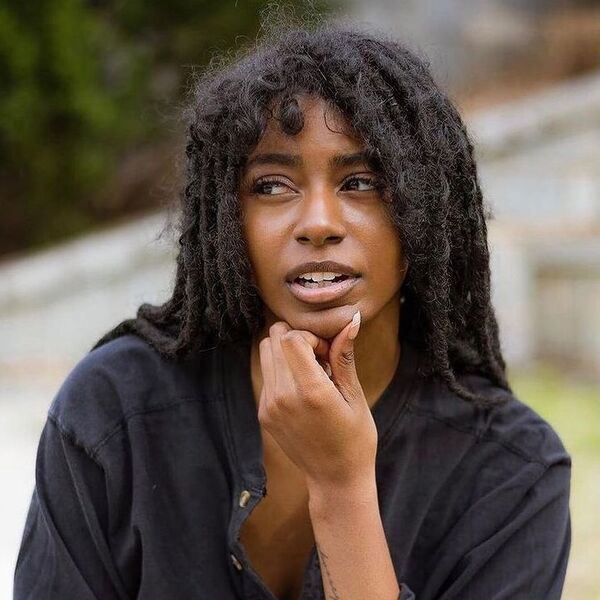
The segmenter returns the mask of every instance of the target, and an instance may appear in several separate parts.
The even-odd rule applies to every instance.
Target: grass
[[[514,393],[552,425],[560,436],[573,461],[571,493],[572,547],[563,596],[564,600],[600,600],[600,570],[597,565],[600,554],[600,455],[600,386],[571,381],[556,370],[540,367],[534,371],[509,373]]]

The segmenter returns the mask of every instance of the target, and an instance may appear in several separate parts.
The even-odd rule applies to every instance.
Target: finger
[[[317,336],[311,332],[306,330],[295,330],[300,333],[312,349],[314,353],[320,360],[325,361],[328,359],[330,345],[328,341],[324,339]]]
[[[310,394],[315,389],[322,389],[323,385],[331,386],[332,384],[328,376],[316,359],[313,348],[301,331],[295,330],[291,330],[281,336],[280,344],[296,386],[296,389]]]
[[[271,398],[275,387],[275,378],[271,342],[270,337],[264,337],[259,344],[259,354],[263,388],[263,395],[267,398]]]
[[[312,349],[314,354],[317,358],[317,362],[328,376],[331,377],[332,375],[331,369],[328,361],[329,357],[330,344],[328,340],[319,337],[307,330],[296,330],[301,334]]]
[[[314,354],[322,360],[326,360],[328,357],[329,349],[330,345],[328,341],[307,330],[295,330],[302,334],[313,350]],[[280,321],[271,326],[275,329],[269,331],[271,335],[271,331],[278,333],[280,336],[293,329],[284,321]]]
[[[286,322],[279,321],[270,326],[269,331],[269,336],[271,340],[271,345],[273,360],[273,364],[275,385],[274,390],[276,395],[284,396],[294,389],[294,383],[292,374],[289,368],[287,360],[281,348],[281,336],[292,329]]]
[[[347,401],[352,404],[356,402],[365,402],[364,394],[362,392],[356,369],[354,354],[354,339],[358,333],[360,327],[361,319],[360,311],[357,311],[352,319],[337,335],[331,343],[330,362],[334,383]]]
[[[279,385],[279,379],[284,389],[293,382],[293,377],[291,372],[287,363],[287,359],[281,351],[281,336],[293,329],[284,321],[278,321],[269,327],[269,336],[272,341],[272,348],[274,371],[275,386]],[[328,361],[329,357],[330,345],[329,341],[322,338],[307,330],[295,330],[304,338],[312,350],[317,359],[317,363],[330,379],[332,372]]]

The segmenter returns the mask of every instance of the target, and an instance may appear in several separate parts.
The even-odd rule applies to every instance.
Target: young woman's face
[[[399,293],[406,271],[406,265],[398,235],[386,211],[382,192],[378,187],[377,175],[361,154],[364,144],[349,133],[346,121],[321,99],[313,96],[302,96],[298,100],[304,116],[304,128],[294,136],[282,132],[276,119],[270,119],[263,137],[249,156],[240,181],[239,196],[243,212],[243,226],[255,282],[266,308],[267,322],[284,320],[294,329],[306,329],[327,340],[333,338],[360,309],[364,325],[385,309],[399,311]],[[300,275],[308,276],[322,271],[328,279],[334,273],[343,275],[342,281],[313,283],[295,279]],[[334,261],[340,265],[304,265],[305,262]]]

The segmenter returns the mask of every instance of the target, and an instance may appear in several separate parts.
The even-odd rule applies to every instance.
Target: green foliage
[[[91,226],[100,220],[128,210],[127,206],[99,204],[99,192],[118,166],[125,152],[172,134],[174,113],[192,67],[206,63],[215,54],[253,39],[259,29],[264,0],[157,0],[149,4],[140,0],[83,2],[79,0],[55,0],[39,3],[5,0],[0,7],[0,197],[3,203],[0,224],[0,252],[42,245]],[[320,4],[298,1],[297,5],[324,8]]]
[[[534,372],[517,374],[511,382],[515,391],[520,399],[528,404],[555,428],[569,452],[587,454],[600,460],[600,388],[594,385],[571,381],[554,370],[547,367]]]

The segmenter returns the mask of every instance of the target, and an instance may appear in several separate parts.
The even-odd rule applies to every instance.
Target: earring
[[[400,302],[402,305],[405,301],[405,296],[403,295],[402,294],[400,298]]]

